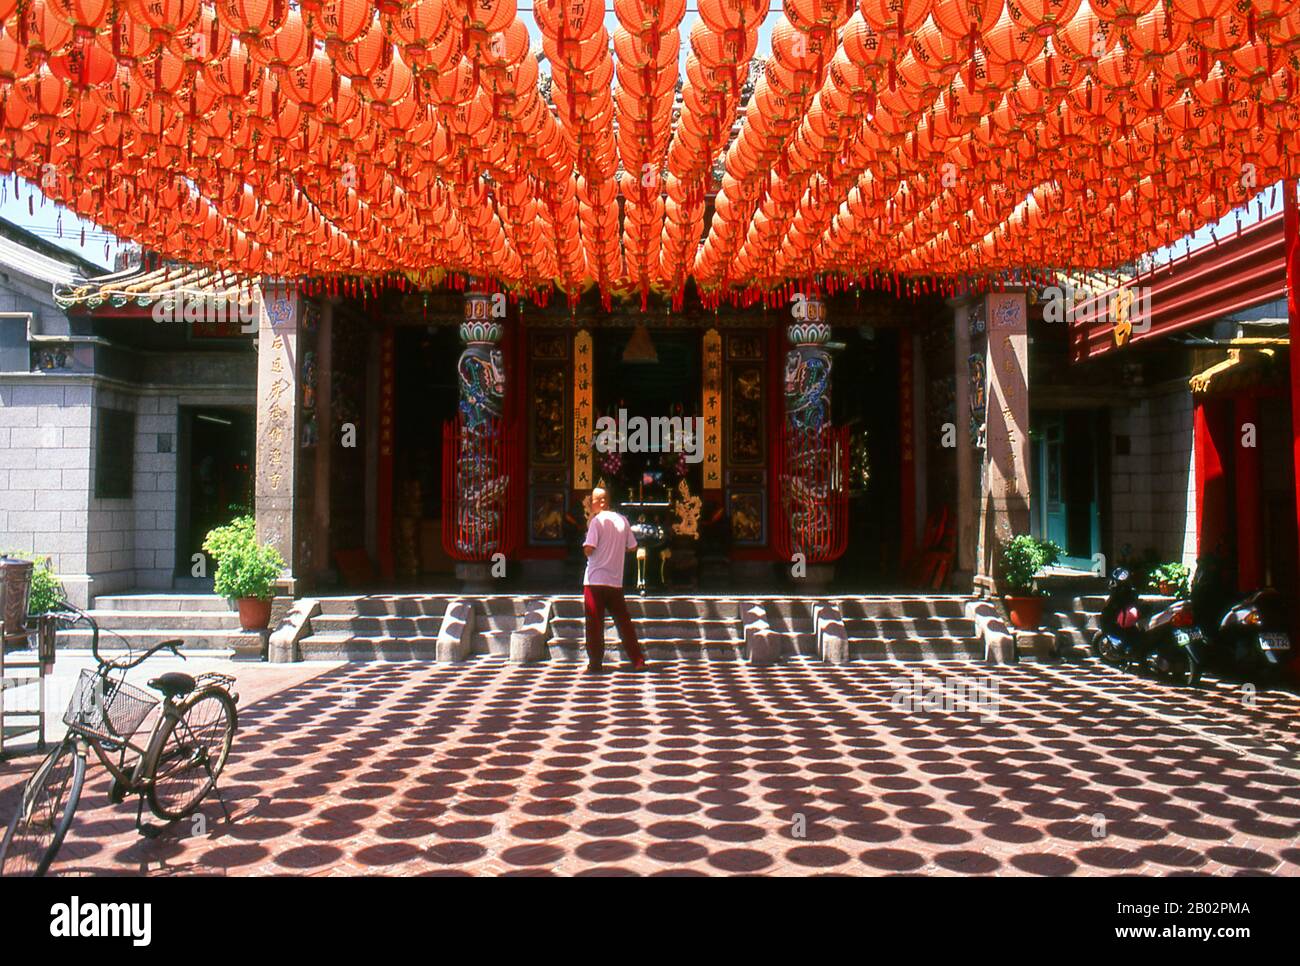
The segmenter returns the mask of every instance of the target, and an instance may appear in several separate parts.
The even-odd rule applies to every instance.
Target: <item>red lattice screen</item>
[[[779,494],[777,519],[773,530],[774,546],[781,557],[789,559],[797,552],[803,554],[806,563],[826,563],[838,559],[846,551],[848,538],[850,446],[849,427],[825,427],[807,430],[792,426],[786,421],[777,434],[776,449]]]
[[[442,483],[442,542],[447,553],[457,561],[486,561],[499,552],[509,556],[517,549],[521,527],[523,495],[521,442],[501,418],[490,418],[467,427],[461,414],[443,424]]]

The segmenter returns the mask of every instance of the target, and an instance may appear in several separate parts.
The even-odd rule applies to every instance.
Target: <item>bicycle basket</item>
[[[64,715],[64,723],[72,730],[109,742],[122,742],[136,731],[159,701],[150,694],[123,681],[103,678],[93,670],[82,669],[71,701]]]

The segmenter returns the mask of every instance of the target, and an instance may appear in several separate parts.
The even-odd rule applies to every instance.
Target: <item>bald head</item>
[[[592,490],[591,497],[591,506],[594,512],[599,512],[608,508],[608,496],[606,490],[602,487],[597,487]]]

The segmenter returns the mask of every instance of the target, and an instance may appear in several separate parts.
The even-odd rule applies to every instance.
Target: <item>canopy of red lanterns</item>
[[[0,172],[20,174],[75,212],[168,258],[247,274],[307,281],[344,277],[428,284],[454,272],[542,298],[548,292],[679,296],[690,279],[705,299],[758,297],[798,281],[863,278],[875,272],[946,278],[991,276],[1011,269],[1114,268],[1216,219],[1298,168],[1300,0],[786,0],[779,14],[764,0],[698,0],[698,17],[682,37],[686,0],[615,0],[613,36],[600,0],[532,0],[531,12],[501,0],[0,0]],[[534,16],[550,80],[543,79],[523,16]],[[772,17],[770,57],[756,61],[759,26]]]

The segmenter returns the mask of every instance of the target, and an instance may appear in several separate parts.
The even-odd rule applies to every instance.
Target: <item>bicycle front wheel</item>
[[[188,697],[180,706],[178,715],[163,717],[157,746],[160,750],[153,767],[149,793],[150,808],[161,818],[171,820],[184,818],[196,809],[215,784],[227,760],[237,722],[237,713],[233,699],[221,688],[207,688]]]
[[[67,738],[49,753],[25,785],[16,811],[9,823],[0,847],[0,875],[38,877],[45,875],[60,849],[77,808],[84,781],[86,762],[84,749],[78,748],[73,740]]]

